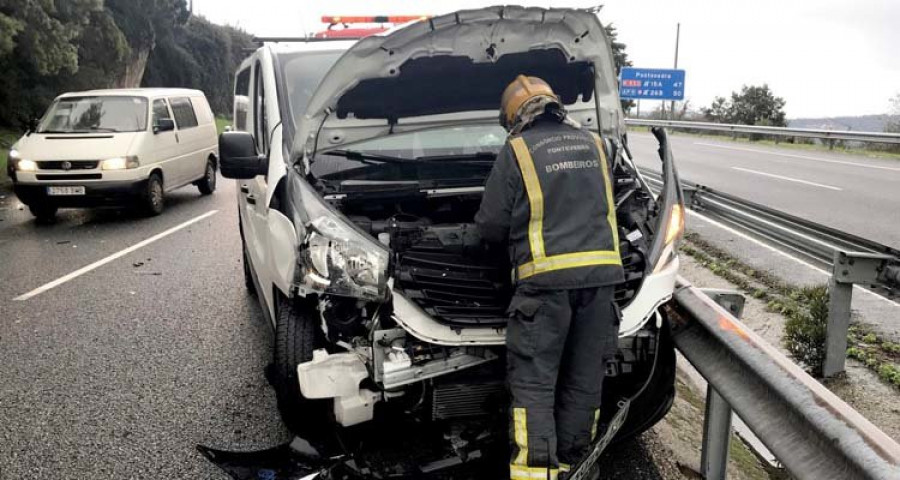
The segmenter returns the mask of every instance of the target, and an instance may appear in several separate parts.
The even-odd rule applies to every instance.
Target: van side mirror
[[[35,117],[30,117],[25,124],[26,130],[26,137],[32,133],[36,132],[40,122],[40,119]]]
[[[268,158],[258,153],[253,136],[248,132],[239,131],[223,132],[219,137],[219,151],[220,157],[219,161],[220,171],[225,178],[238,179],[250,179],[256,176],[268,174]]]
[[[162,132],[171,131],[175,129],[175,124],[173,119],[169,118],[160,118],[155,120],[153,127],[153,133],[156,134]]]

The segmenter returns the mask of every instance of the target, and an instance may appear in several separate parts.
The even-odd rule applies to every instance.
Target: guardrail
[[[830,377],[845,370],[848,330],[850,322],[853,285],[873,288],[877,292],[889,297],[900,287],[900,251],[884,245],[763,206],[707,187],[681,180],[687,207],[722,223],[760,238],[814,264],[818,264],[832,272],[829,284],[829,311],[825,350],[824,376]],[[653,190],[659,191],[663,184],[660,173],[649,170],[641,170],[641,174]]]
[[[680,277],[669,317],[676,347],[708,382],[707,409],[704,432],[702,472],[706,479],[724,479],[730,433],[731,409],[736,413],[794,477],[800,480],[900,479],[900,445],[744,325],[728,310]]]
[[[837,252],[856,252],[887,255],[891,257],[900,258],[900,251],[867,239],[828,227],[701,185],[685,180],[680,180],[685,194],[687,207],[728,225],[762,238],[805,260],[829,269],[834,265],[834,257]],[[661,173],[647,169],[641,169],[641,174],[652,189],[659,191],[662,187]]]
[[[673,129],[681,129],[719,132],[757,134],[781,137],[792,137],[815,138],[827,140],[838,140],[879,143],[900,144],[900,134],[880,132],[845,131],[835,130],[794,128],[763,126],[756,126],[732,124],[722,124],[706,122],[636,119],[626,119],[626,124],[634,126],[663,127]]]

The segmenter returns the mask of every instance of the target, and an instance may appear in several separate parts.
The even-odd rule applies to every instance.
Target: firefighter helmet
[[[522,107],[531,99],[540,96],[547,96],[559,100],[548,83],[538,77],[519,75],[505,89],[501,97],[501,122],[505,128],[514,125]]]

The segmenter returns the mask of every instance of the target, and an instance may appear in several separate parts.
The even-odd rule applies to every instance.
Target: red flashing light
[[[343,29],[331,29],[319,32],[314,35],[315,38],[360,38],[384,32],[388,28],[371,28],[367,29],[359,28],[345,28]]]

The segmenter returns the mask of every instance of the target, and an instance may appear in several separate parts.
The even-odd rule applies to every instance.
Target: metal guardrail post
[[[896,288],[900,289],[900,265],[888,265],[882,273],[880,277],[880,281],[886,285],[891,288]]]
[[[838,275],[833,274],[829,282],[828,289],[829,293],[828,316],[826,330],[825,358],[823,368],[823,377],[831,377],[845,370],[846,355],[848,340],[848,333],[851,311],[853,284],[840,281]]]
[[[834,256],[833,271],[829,284],[829,307],[826,331],[825,359],[823,369],[823,376],[831,377],[845,370],[846,355],[848,340],[848,332],[851,314],[852,293],[854,284],[872,285],[884,281],[886,273],[897,267],[887,265],[889,261],[894,260],[891,256],[880,254],[837,251]]]
[[[706,402],[701,459],[701,475],[707,480],[725,480],[731,439],[732,409],[728,403],[712,386],[708,384]]]
[[[712,385],[707,384],[707,396],[706,401],[701,456],[701,474],[705,480],[725,480],[726,478],[731,438],[732,414],[731,406],[715,389]],[[741,318],[746,298],[738,291],[722,289],[702,289],[700,290],[718,304],[727,310],[736,318]]]

